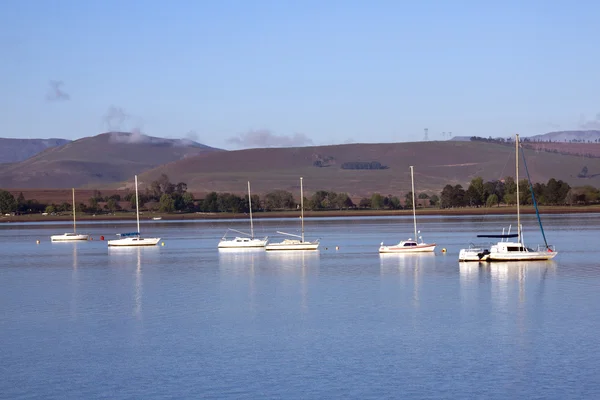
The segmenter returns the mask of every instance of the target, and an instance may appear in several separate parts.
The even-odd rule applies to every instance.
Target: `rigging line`
[[[537,218],[539,223],[542,234],[546,248],[548,249],[548,245],[542,223],[538,208],[537,201],[536,201],[532,183],[530,177],[524,153],[524,148],[521,148],[521,152],[529,184],[532,198],[532,200],[536,213]]]

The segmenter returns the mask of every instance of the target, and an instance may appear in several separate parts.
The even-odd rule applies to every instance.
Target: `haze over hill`
[[[487,180],[501,179],[507,176],[514,176],[514,147],[510,145],[477,141],[441,141],[429,142],[370,144],[357,144],[287,148],[254,149],[203,154],[158,167],[140,175],[142,183],[149,183],[164,173],[174,182],[186,182],[190,191],[201,195],[210,191],[244,193],[247,179],[251,181],[254,193],[264,193],[278,189],[298,191],[298,178],[303,175],[307,193],[319,190],[329,190],[348,193],[352,196],[357,197],[379,192],[385,195],[403,193],[410,190],[409,165],[415,166],[415,183],[417,192],[427,191],[439,193],[446,184],[460,184],[466,187],[473,177],[480,176]],[[529,171],[534,182],[546,182],[551,178],[561,179],[574,186],[589,184],[600,186],[600,167],[600,159],[525,149]],[[341,165],[351,166],[360,162],[366,163],[377,162],[384,169],[344,169]],[[589,172],[585,178],[577,177],[585,166]]]
[[[134,133],[112,132],[84,138],[56,147],[50,148],[22,162],[0,166],[0,187],[21,188],[63,188],[92,186],[129,180],[136,174],[163,164],[206,152],[215,152],[220,150],[188,140],[158,138]]]
[[[70,142],[69,140],[56,138],[44,139],[26,139],[4,138],[0,138],[0,163],[12,163],[22,161],[35,155],[46,149],[62,145]]]

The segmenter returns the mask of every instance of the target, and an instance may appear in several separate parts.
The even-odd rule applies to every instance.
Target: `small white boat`
[[[435,250],[436,244],[428,244],[423,242],[422,237],[417,236],[421,231],[417,231],[416,216],[416,207],[415,198],[414,181],[413,166],[410,166],[411,177],[412,193],[413,219],[415,241],[411,238],[405,241],[401,241],[395,245],[387,246],[382,242],[379,249],[379,253],[419,253],[432,252]],[[417,238],[421,238],[421,243],[417,242]]]
[[[277,233],[298,238],[299,239],[285,239],[281,242],[275,243],[268,243],[265,248],[268,251],[294,251],[317,250],[319,246],[319,239],[312,241],[305,241],[304,232],[303,205],[303,179],[301,176],[300,181],[301,217],[300,215],[301,223],[301,235],[297,235],[278,231]]]
[[[140,233],[139,212],[138,187],[137,178],[137,174],[135,177],[136,201],[137,231],[137,232],[126,233],[122,234],[116,234],[122,238],[108,241],[108,246],[155,246],[160,242],[160,238],[143,238]]]
[[[485,246],[471,244],[468,248],[460,250],[459,255],[459,262],[483,262],[488,260],[490,252],[489,248]]]
[[[72,191],[73,211],[72,210],[73,216],[73,232],[69,233],[65,233],[60,235],[51,235],[51,241],[54,242],[78,241],[86,241],[89,239],[89,235],[85,234],[80,234],[76,233],[76,212],[75,193],[73,187]]]
[[[523,240],[522,226],[520,220],[520,195],[519,186],[517,183],[516,190],[517,218],[517,234],[510,234],[510,227],[505,235],[504,228],[501,235],[478,235],[478,237],[497,238],[501,240],[490,247],[486,261],[544,261],[552,259],[558,254],[555,250],[554,246],[547,244],[545,236],[539,215],[539,211],[532,191],[533,201],[542,234],[545,242],[544,246],[538,246],[536,250],[526,247]],[[516,149],[515,153],[516,163],[516,177],[515,181],[519,183],[519,135],[516,135],[515,142]],[[512,238],[517,238],[516,242],[507,241]],[[460,253],[464,254],[468,251],[463,252],[464,248]],[[527,168],[526,162],[524,158],[525,166]]]
[[[261,239],[254,237],[253,223],[252,216],[252,207],[250,186],[250,182],[248,180],[249,211],[250,219],[250,234],[233,229],[228,229],[228,231],[232,231],[246,236],[248,237],[236,237],[230,239],[226,237],[227,233],[222,237],[218,245],[218,249],[227,249],[238,248],[242,249],[247,248],[263,248],[267,245],[268,237],[265,237]]]
[[[153,217],[152,220],[157,221],[162,220],[162,217]]]

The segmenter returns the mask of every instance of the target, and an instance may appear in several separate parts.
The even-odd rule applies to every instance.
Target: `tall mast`
[[[249,205],[250,220],[251,228],[251,238],[254,239],[253,227],[252,212],[251,194],[250,187],[250,183],[248,180],[248,187]]]
[[[418,242],[417,232],[416,217],[416,211],[415,196],[414,181],[413,170],[413,166],[410,166],[411,176],[412,196],[413,215],[414,229],[414,238],[415,242]]]
[[[135,180],[136,198],[136,207],[137,225],[137,233],[140,234],[139,214],[139,204],[138,195],[138,188],[137,175],[135,175]]]
[[[516,146],[516,181],[517,185],[516,187],[517,209],[517,235],[518,243],[521,243],[521,233],[520,214],[520,210],[519,187],[519,136],[517,133],[515,142]]]
[[[304,230],[303,211],[303,177],[300,178],[301,199],[301,237],[303,243],[304,241]]]
[[[75,234],[76,232],[76,218],[75,214],[76,210],[75,199],[75,195],[74,188],[72,188],[72,192],[73,208],[73,229]]]

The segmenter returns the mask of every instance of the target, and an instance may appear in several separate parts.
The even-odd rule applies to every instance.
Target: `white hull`
[[[461,249],[459,253],[459,262],[484,262],[488,260],[489,256],[489,250],[481,248],[469,248],[467,249]]]
[[[533,250],[524,246],[519,243],[509,242],[499,242],[491,247],[488,261],[542,261],[549,260],[555,257],[558,253],[552,249],[540,248]]]
[[[379,251],[381,253],[400,253],[404,254],[417,253],[423,253],[434,252],[436,244],[418,244],[414,246],[404,246],[403,242],[401,242],[397,245],[393,246],[380,246]]]
[[[108,246],[122,246],[120,247],[129,246],[154,246],[158,244],[161,238],[150,238],[130,237],[132,238],[127,238],[112,240],[108,240]]]
[[[554,252],[530,251],[532,252],[524,252],[502,253],[491,253],[489,256],[488,261],[494,262],[495,261],[504,261],[502,262],[511,261],[544,261],[553,259],[558,253]]]
[[[218,249],[231,249],[260,248],[264,248],[267,244],[268,238],[260,239],[256,239],[236,237],[236,238],[229,240],[221,240],[218,245]]]
[[[319,241],[311,242],[305,242],[298,240],[289,240],[287,239],[282,242],[276,243],[270,243],[264,248],[268,251],[287,251],[310,250],[317,250],[319,245]]]
[[[77,241],[85,241],[89,240],[89,235],[85,234],[65,233],[61,235],[55,235],[51,236],[51,241],[56,242]]]

